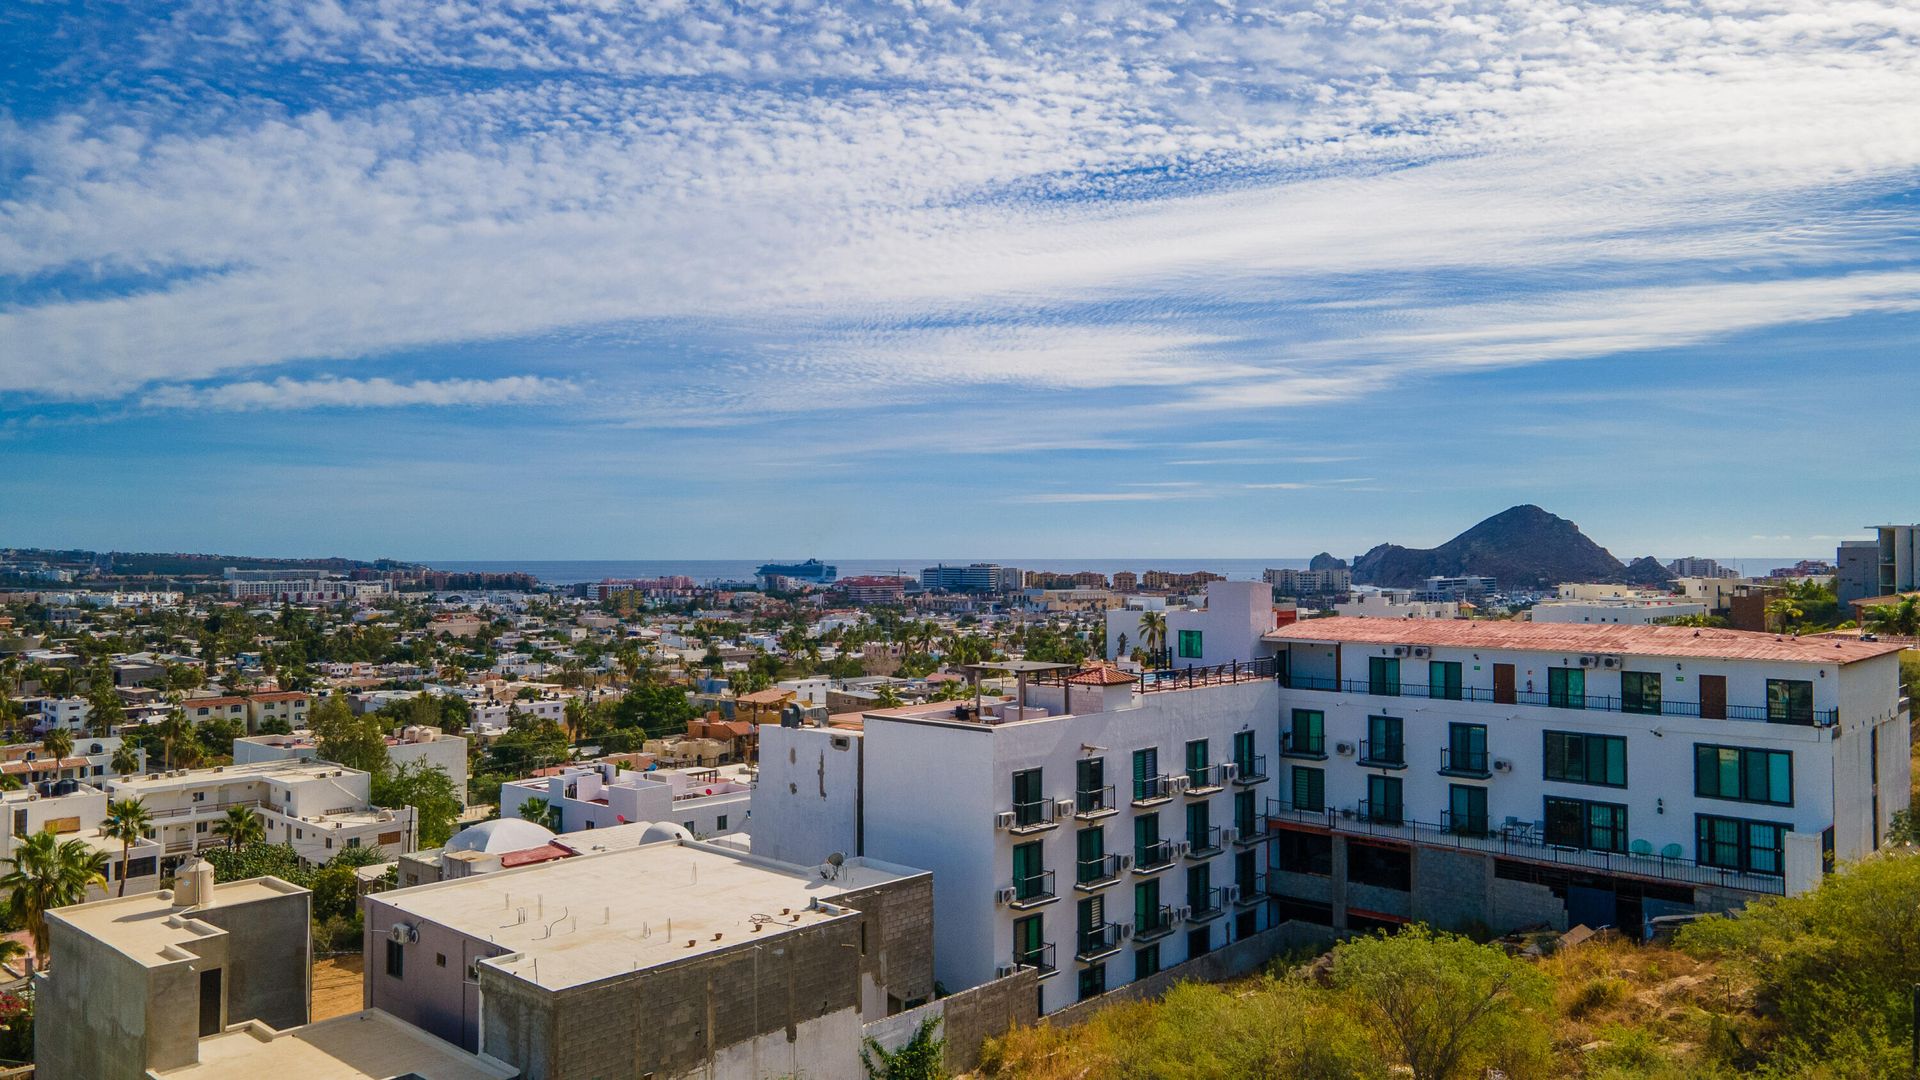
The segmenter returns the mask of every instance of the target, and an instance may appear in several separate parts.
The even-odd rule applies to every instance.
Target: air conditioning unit
[[[1016,897],[1016,891],[1014,887],[1010,886],[1005,886],[997,889],[995,895],[995,904],[1004,906],[1013,902]]]
[[[1238,779],[1238,762],[1227,762],[1220,765],[1221,775],[1221,781],[1224,783],[1230,783]]]
[[[1601,666],[1608,669],[1617,669],[1621,667],[1623,662],[1622,658],[1617,656],[1605,656],[1601,658]]]
[[[1391,655],[1398,657],[1406,656],[1408,651],[1407,647],[1401,646],[1395,646],[1391,648]]]
[[[1009,963],[997,964],[995,971],[995,978],[1002,978],[1010,977],[1016,973],[1017,969],[1016,965]]]
[[[1421,647],[1417,646],[1411,648],[1411,655],[1415,658],[1428,658],[1431,654],[1431,649],[1428,647]]]
[[[1231,827],[1222,828],[1222,834],[1221,843],[1224,845],[1230,845],[1236,842],[1237,836],[1236,830]]]
[[[999,830],[1005,830],[1013,827],[1017,817],[1011,810],[994,813],[994,829]]]
[[[1336,745],[1336,753],[1340,756],[1351,756],[1355,751],[1354,744],[1346,742],[1338,742]]]
[[[400,922],[392,925],[388,932],[388,939],[393,942],[404,944],[413,944],[418,942],[418,931],[412,924]]]
[[[1077,809],[1075,800],[1071,799],[1054,800],[1053,809],[1055,819],[1069,819],[1073,817]]]
[[[1132,937],[1134,932],[1134,925],[1130,922],[1125,922],[1118,924],[1117,935],[1120,940],[1126,940]]]
[[[1189,919],[1191,915],[1191,906],[1180,906],[1173,909],[1173,917],[1175,921],[1185,921]]]
[[[1171,845],[1171,850],[1175,857],[1185,857],[1191,850],[1191,845],[1186,841],[1174,841]]]
[[[1123,872],[1133,869],[1134,864],[1134,857],[1129,854],[1119,854],[1117,861],[1118,869]]]
[[[1588,655],[1579,657],[1578,660],[1579,666],[1583,668],[1590,668],[1599,666],[1600,657]]]
[[[1170,777],[1169,786],[1169,790],[1175,793],[1182,793],[1188,790],[1190,786],[1190,778],[1183,774]]]
[[[1504,759],[1495,759],[1493,763],[1493,769],[1498,772],[1510,772],[1512,768],[1512,764],[1510,760]]]
[[[1235,903],[1239,898],[1239,890],[1237,885],[1231,885],[1222,886],[1223,892],[1223,901],[1227,903]]]

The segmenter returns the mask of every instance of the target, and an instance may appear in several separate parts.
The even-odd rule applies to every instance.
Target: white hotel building
[[[1895,646],[1694,628],[1331,618],[1249,628],[1223,609],[1204,628],[1188,649],[1226,664],[1130,676],[1105,668],[1067,674],[1031,664],[1013,701],[931,703],[866,713],[862,729],[763,727],[753,826],[755,853],[810,864],[836,850],[934,871],[937,979],[952,990],[979,984],[1016,965],[1041,968],[1041,1009],[1049,1012],[1291,919],[1351,930],[1419,920],[1447,928],[1612,925],[1634,933],[1655,915],[1731,908],[1754,896],[1810,889],[1828,866],[1872,853],[1908,797],[1908,706],[1900,694]]]

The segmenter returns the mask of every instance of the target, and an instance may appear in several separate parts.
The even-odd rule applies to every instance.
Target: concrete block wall
[[[857,909],[866,924],[860,970],[885,995],[901,1002],[929,999],[934,995],[933,876],[926,873],[838,896],[833,903]],[[868,1020],[887,1014],[884,999],[877,1009],[863,1008]]]
[[[1320,948],[1330,948],[1342,935],[1332,929],[1290,920],[1274,928],[1223,946],[1194,959],[1173,966],[1145,979],[1134,981],[1106,993],[1053,1012],[1046,1017],[1049,1023],[1068,1025],[1083,1021],[1100,1008],[1120,1002],[1158,997],[1180,982],[1216,982],[1240,977],[1259,971],[1276,956],[1304,945]]]
[[[1038,1021],[1038,971],[1025,967],[1010,976],[1004,977],[867,1024],[863,1034],[891,1052],[908,1043],[928,1016],[942,1017],[938,1035],[946,1040],[943,1061],[948,1073],[959,1074],[978,1068],[986,1039],[997,1037],[1018,1026],[1032,1024]]]

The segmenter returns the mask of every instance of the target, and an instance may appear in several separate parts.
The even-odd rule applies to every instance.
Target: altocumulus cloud
[[[495,406],[549,403],[575,397],[579,390],[571,381],[533,376],[513,376],[494,379],[454,379],[431,381],[398,382],[384,378],[322,378],[303,380],[284,378],[267,381],[242,381],[202,387],[171,385],[157,387],[143,396],[141,404],[150,409],[210,409],[220,411],[260,411],[332,408],[370,408],[420,406]]]

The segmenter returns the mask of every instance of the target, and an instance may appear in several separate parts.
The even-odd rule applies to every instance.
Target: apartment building
[[[92,704],[87,699],[77,696],[65,697],[33,697],[22,700],[21,704],[31,719],[31,729],[37,733],[59,730],[75,732],[87,729]]]
[[[1609,625],[1650,625],[1663,621],[1709,614],[1709,609],[1704,602],[1668,594],[1622,596],[1602,599],[1569,598],[1540,601],[1529,610],[1527,618],[1536,623],[1576,623]]]
[[[108,795],[101,788],[70,779],[42,781],[24,788],[0,792],[0,861],[12,859],[20,842],[35,833],[52,832],[64,839],[80,839],[90,848],[108,855],[107,884],[105,890],[97,885],[89,886],[88,899],[98,899],[121,889],[123,848],[120,841],[102,835],[102,826],[107,814]],[[125,850],[125,893],[150,892],[158,886],[161,845],[153,839],[141,839]]]
[[[306,728],[311,699],[307,693],[299,691],[274,691],[248,695],[246,702],[248,732],[259,732],[265,723],[272,721],[284,726],[289,731]]]
[[[1352,574],[1349,568],[1336,568],[1320,570],[1283,568],[1271,568],[1264,571],[1263,578],[1281,596],[1314,596],[1346,593],[1352,588]]]
[[[1267,865],[1264,814],[1280,689],[1267,662],[1135,678],[1112,668],[1014,662],[990,667],[1017,679],[1013,699],[923,705],[869,712],[864,717],[860,803],[861,853],[888,860],[911,857],[934,873],[936,976],[948,987],[971,987],[1025,967],[1039,971],[1039,1011],[1048,1013],[1271,927],[1273,921],[1260,884]],[[771,808],[782,792],[764,783]]]
[[[249,807],[261,820],[267,842],[291,844],[304,861],[321,864],[345,848],[376,846],[393,855],[413,850],[417,839],[416,812],[412,807],[379,808],[370,804],[370,775],[326,762],[275,761],[252,764],[143,774],[105,779],[102,785],[111,799],[138,798],[148,807],[168,861],[177,863],[192,852],[226,842],[214,828],[232,807]]]
[[[864,1026],[933,997],[931,883],[926,872],[855,857],[825,867],[788,865],[712,844],[677,838],[674,826],[656,825],[653,843],[370,895],[366,900],[365,1001],[451,1043],[504,1059],[530,1080],[604,1076],[857,1076]]]
[[[682,769],[622,770],[612,761],[563,766],[554,774],[503,783],[499,803],[502,817],[522,817],[521,806],[531,799],[542,799],[559,814],[558,822],[549,822],[558,833],[644,822],[666,822],[677,824],[698,838],[721,836],[745,829],[750,815],[754,773],[750,766],[740,765]]]
[[[1505,930],[1532,922],[1638,927],[1650,915],[1734,907],[1753,895],[1802,893],[1835,864],[1876,851],[1894,814],[1908,805],[1908,704],[1901,698],[1895,645],[1680,627],[1330,618],[1270,632],[1283,684],[1277,796],[1267,812],[1279,834],[1268,884],[1282,915],[1356,929],[1413,920]]]
[[[1458,619],[1463,614],[1458,601],[1442,601],[1432,602],[1414,599],[1414,591],[1405,589],[1386,589],[1355,592],[1347,600],[1333,605],[1338,615],[1387,619]]]
[[[397,729],[385,738],[389,760],[398,765],[419,763],[440,769],[447,774],[464,805],[467,795],[468,773],[467,742],[463,737],[444,734],[439,728],[423,725],[411,725]],[[319,753],[317,743],[309,730],[296,730],[286,735],[259,735],[234,739],[233,756],[236,765],[285,760],[314,761]]]
[[[189,723],[197,726],[210,720],[227,720],[246,725],[249,717],[248,697],[240,696],[206,696],[187,698],[181,702],[181,709]]]
[[[1206,585],[1206,602],[1204,608],[1168,607],[1157,609],[1164,615],[1166,636],[1165,650],[1173,667],[1209,666],[1256,659],[1262,651],[1259,637],[1282,621],[1273,601],[1272,587],[1265,582],[1213,580]],[[1106,655],[1120,657],[1122,637],[1126,638],[1127,652],[1141,645],[1143,610],[1128,608],[1106,612]]]
[[[69,756],[56,760],[47,756],[43,744],[31,743],[0,746],[0,775],[16,778],[29,787],[45,781],[67,779],[80,780],[105,776],[111,771],[112,759],[123,743],[120,737],[96,737],[76,740]],[[136,749],[135,754],[143,772],[146,760],[145,749]]]
[[[1910,592],[1920,588],[1920,525],[1883,525],[1875,527],[1879,549],[1878,581],[1876,595]]]

